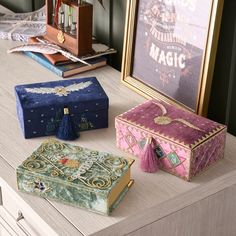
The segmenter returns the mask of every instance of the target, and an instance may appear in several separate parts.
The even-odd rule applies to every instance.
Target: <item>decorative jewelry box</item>
[[[116,133],[117,147],[135,156],[139,156],[142,150],[147,138],[154,138],[156,146],[155,146],[154,150],[158,159],[158,164],[161,169],[180,177],[188,181],[194,176],[206,169],[220,159],[223,158],[226,134],[226,126],[217,123],[197,115],[161,101],[153,100],[149,100],[144,103],[116,117]]]
[[[74,123],[76,131],[81,131],[108,127],[108,115],[109,99],[101,86],[95,77],[87,78],[55,81],[51,82],[21,85],[15,87],[17,108],[17,113],[25,138],[39,137],[40,136],[54,135],[57,131],[59,125],[63,116],[63,111],[64,107],[68,108],[72,119]]]
[[[130,178],[130,167],[134,160],[129,160],[103,152],[94,151],[81,147],[59,142],[55,140],[49,140],[41,145],[36,151],[17,168],[17,184],[20,191],[47,198],[57,200],[63,203],[68,204],[103,214],[109,214],[118,204],[131,186],[133,182]]]

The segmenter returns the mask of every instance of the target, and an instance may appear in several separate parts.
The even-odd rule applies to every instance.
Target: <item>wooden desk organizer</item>
[[[74,30],[66,30],[65,23],[65,13],[61,12],[57,12],[59,16],[59,13],[62,20],[62,13],[64,18],[61,25],[58,21],[59,17],[55,17],[57,13],[56,12],[56,4],[54,0],[46,0],[47,20],[46,30],[47,32],[45,36],[46,39],[66,49],[72,53],[77,56],[82,56],[88,54],[92,52],[92,32],[93,10],[93,5],[86,2],[79,4],[78,1],[70,0],[62,0],[63,5],[68,11],[72,11],[68,17],[70,17],[69,22],[71,25],[70,27],[74,26]],[[58,5],[59,0],[57,0]]]

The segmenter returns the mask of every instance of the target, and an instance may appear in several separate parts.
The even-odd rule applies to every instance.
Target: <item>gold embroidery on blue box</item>
[[[25,88],[26,92],[30,93],[39,94],[54,94],[60,97],[64,96],[68,96],[71,92],[76,92],[78,91],[86,88],[93,84],[91,81],[87,81],[87,82],[76,83],[65,87],[63,86],[59,86],[52,88],[48,87],[32,88]]]

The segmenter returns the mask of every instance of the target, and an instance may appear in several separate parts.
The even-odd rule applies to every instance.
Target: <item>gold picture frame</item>
[[[147,98],[151,98],[160,99],[176,105],[182,107],[186,108],[200,115],[206,116],[207,112],[216,54],[223,6],[223,0],[192,0],[188,1],[160,0],[129,0],[127,3],[126,24],[125,31],[123,55],[121,79],[123,83]],[[189,2],[189,6],[185,5]]]

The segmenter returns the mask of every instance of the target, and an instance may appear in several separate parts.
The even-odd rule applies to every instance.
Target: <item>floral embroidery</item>
[[[80,166],[80,162],[78,160],[70,159],[66,157],[61,159],[60,158],[59,163],[69,168],[78,168]]]
[[[72,182],[76,180],[81,182],[85,186],[100,189],[107,189],[111,187],[112,183],[118,179],[129,167],[129,164],[127,160],[116,156],[113,156],[107,153],[100,152],[63,143],[57,141],[52,139],[45,142],[35,151],[33,155],[26,160],[23,164],[23,168],[26,170],[34,171],[34,173],[42,173],[42,176],[45,175],[53,177],[61,180],[65,180]],[[32,183],[34,189],[41,192],[47,191],[47,186],[40,180],[36,180]]]
[[[43,182],[37,181],[35,181],[34,184],[35,184],[34,188],[40,190],[40,191],[44,191],[46,188]]]

